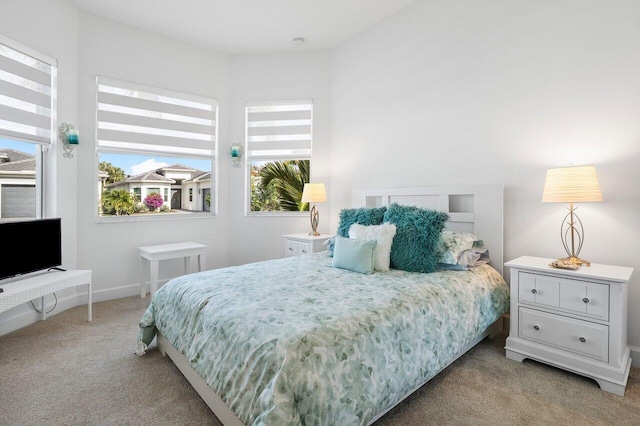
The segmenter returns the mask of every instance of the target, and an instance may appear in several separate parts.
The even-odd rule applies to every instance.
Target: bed
[[[224,425],[278,425],[317,424],[364,425],[371,424],[491,333],[502,330],[502,316],[508,310],[509,290],[502,277],[502,187],[498,185],[353,191],[353,205],[373,208],[400,203],[448,212],[447,229],[457,229],[482,235],[484,244],[490,249],[492,263],[465,270],[440,270],[430,273],[409,272],[392,268],[388,271],[364,274],[334,267],[329,251],[195,273],[172,279],[156,292],[140,322],[137,352],[140,356],[155,337],[160,351],[172,360]]]

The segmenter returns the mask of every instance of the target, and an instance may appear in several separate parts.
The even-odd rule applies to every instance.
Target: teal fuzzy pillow
[[[377,208],[364,208],[342,209],[340,212],[339,224],[337,234],[348,239],[350,226],[355,223],[365,226],[372,225],[379,225],[383,223],[385,214],[387,210],[387,207],[381,207]]]
[[[355,272],[366,274],[371,274],[374,272],[376,240],[364,240],[352,239],[336,236],[332,266],[336,268],[346,269]]]
[[[391,249],[391,268],[412,272],[430,273],[435,271],[440,252],[439,245],[441,234],[449,217],[448,213],[412,206],[403,206],[393,202],[388,208],[384,216],[384,222],[389,222],[396,225],[396,232]]]

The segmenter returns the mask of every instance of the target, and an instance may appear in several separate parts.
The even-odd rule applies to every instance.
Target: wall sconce
[[[238,168],[241,167],[241,158],[243,154],[243,147],[240,143],[235,143],[230,146],[230,155],[232,159],[234,168]]]
[[[73,158],[72,152],[75,145],[79,145],[79,131],[72,124],[62,123],[58,129],[58,138],[62,141],[64,152],[63,157],[68,158]]]

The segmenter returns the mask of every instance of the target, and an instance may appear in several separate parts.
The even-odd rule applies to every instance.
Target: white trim
[[[277,100],[266,99],[264,100],[259,100],[245,101],[245,107],[268,106],[298,105],[313,104],[313,98],[301,98],[299,99]]]
[[[147,85],[130,81],[111,78],[103,76],[96,76],[96,88],[100,84],[122,88],[127,88],[174,98],[178,97],[198,103],[209,104],[213,101],[215,102],[211,106],[218,106],[218,99],[175,90],[168,89],[160,87]]]
[[[631,360],[632,358],[632,364],[631,364],[633,367],[640,368],[640,346],[637,346],[629,345]]]
[[[58,67],[58,61],[54,58],[22,44],[0,33],[0,43],[4,44],[29,56],[33,57],[33,58],[46,63],[54,67]]]

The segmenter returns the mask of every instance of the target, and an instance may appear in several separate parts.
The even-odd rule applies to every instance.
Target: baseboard
[[[0,336],[2,336],[40,321],[40,314],[34,310],[30,303],[26,303],[1,314],[0,315]],[[54,294],[57,296],[49,295],[45,296],[45,309],[48,311],[55,307],[51,312],[47,313],[47,317],[50,317],[74,307],[87,304],[88,298],[86,287],[86,286],[69,289]],[[94,290],[92,294],[92,302],[96,303],[138,295],[140,294],[140,283],[126,285],[107,289]],[[40,310],[40,300],[35,300],[34,304]],[[94,312],[94,321],[96,320]],[[164,282],[158,284],[164,284]]]
[[[630,356],[632,360],[632,367],[640,368],[640,348],[639,346],[635,346],[629,345],[630,351]]]

